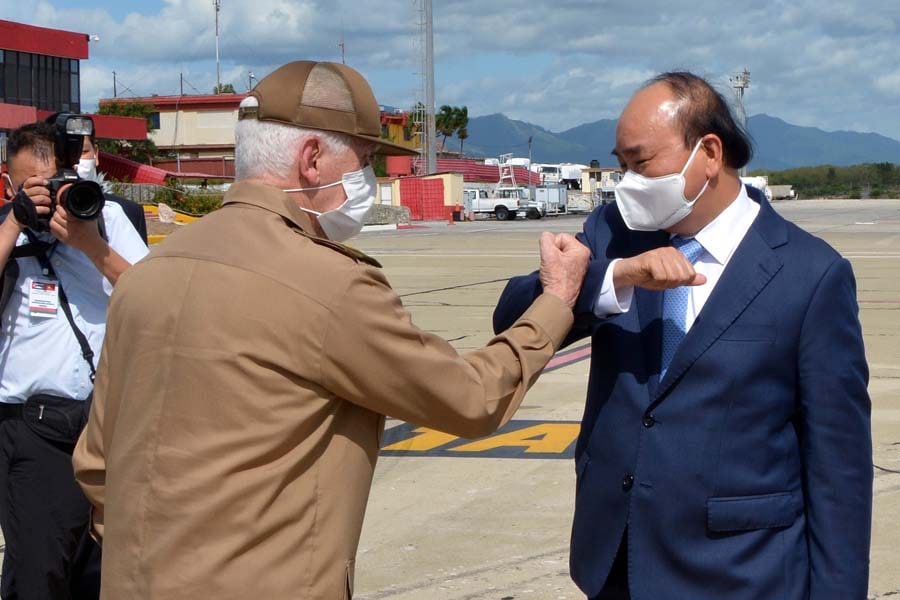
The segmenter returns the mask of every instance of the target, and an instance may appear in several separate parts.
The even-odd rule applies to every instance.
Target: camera
[[[93,121],[89,116],[66,113],[58,113],[50,116],[46,121],[55,127],[55,152],[57,163],[64,166],[47,182],[52,202],[51,215],[56,202],[60,202],[73,217],[83,220],[94,220],[99,216],[105,203],[103,191],[99,184],[81,179],[71,167],[78,163],[82,151],[84,136],[93,136],[94,128]],[[68,184],[72,185],[61,194],[59,192],[62,187]]]
[[[51,201],[51,214],[56,202],[60,202],[73,217],[83,220],[92,220],[98,217],[105,203],[102,188],[95,182],[81,179],[73,169],[60,169],[52,178],[48,179],[47,187],[50,193]],[[72,185],[61,194],[59,192],[62,187],[68,184]]]

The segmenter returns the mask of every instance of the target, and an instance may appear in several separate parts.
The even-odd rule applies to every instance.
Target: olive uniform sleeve
[[[464,437],[476,437],[489,434],[509,420],[546,364],[563,342],[573,323],[573,313],[563,301],[550,294],[541,294],[520,318],[481,349],[461,355],[445,340],[417,328],[380,271],[370,266],[360,264],[346,291],[333,308],[331,320],[323,345],[321,382],[336,396],[382,414]]]

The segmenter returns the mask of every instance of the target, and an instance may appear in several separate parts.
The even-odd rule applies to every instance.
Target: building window
[[[5,50],[0,52],[0,102],[25,105],[54,112],[63,111],[80,112],[80,102],[79,61],[37,54]]]
[[[149,114],[148,118],[151,128],[151,129],[158,130],[160,129],[160,112],[153,112]]]
[[[6,51],[4,65],[4,82],[5,84],[4,95],[8,103],[18,104],[18,52],[12,51]]]
[[[33,80],[32,73],[32,55],[28,53],[21,53],[19,56],[19,80],[18,84],[19,92],[19,101],[23,104],[31,105],[33,101],[33,95],[32,84]]]

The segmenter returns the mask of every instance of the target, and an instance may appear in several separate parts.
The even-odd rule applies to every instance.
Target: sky
[[[704,76],[730,95],[729,77],[749,68],[752,80],[744,98],[747,114],[767,113],[795,124],[825,129],[875,132],[900,140],[900,0],[691,0],[552,0],[433,0],[436,104],[467,105],[470,117],[500,112],[556,132],[599,119],[616,118],[635,89],[651,76],[666,70],[689,70]],[[380,103],[407,109],[422,98],[421,0],[220,0],[220,80],[246,92],[252,72],[259,79],[283,63],[303,59],[342,61],[340,42],[344,41],[346,62],[367,76]],[[91,42],[90,59],[82,63],[82,105],[90,111],[99,99],[113,96],[113,70],[120,96],[177,94],[182,73],[185,93],[210,93],[216,84],[214,0],[0,0],[3,19],[97,35],[101,40]]]

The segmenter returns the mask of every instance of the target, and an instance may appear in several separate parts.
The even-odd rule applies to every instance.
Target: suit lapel
[[[653,395],[654,401],[658,401],[671,387],[748,306],[766,286],[783,265],[772,248],[787,242],[785,223],[763,199],[760,213],[731,258],[715,288],[674,356],[667,372]],[[661,313],[661,303],[657,315]]]

